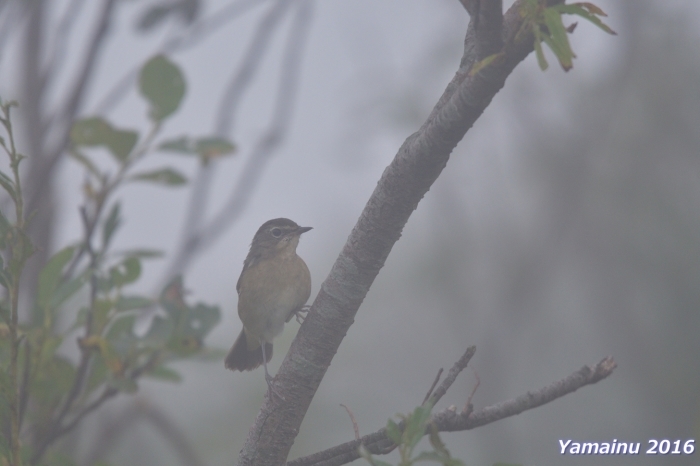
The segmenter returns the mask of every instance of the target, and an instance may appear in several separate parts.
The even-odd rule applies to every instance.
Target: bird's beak
[[[300,235],[312,229],[314,227],[298,227],[296,231],[296,234]]]

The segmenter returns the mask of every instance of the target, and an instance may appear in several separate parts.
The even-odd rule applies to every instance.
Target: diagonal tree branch
[[[468,67],[474,58],[463,58],[462,66],[423,126],[406,140],[390,165],[386,169],[314,302],[276,377],[277,390],[287,402],[267,396],[239,456],[239,465],[279,465],[285,461],[310,403],[331,361],[354,319],[356,313],[413,211],[444,168],[452,151],[489,104],[514,68],[533,50],[533,38],[530,33],[515,34],[520,30],[523,20],[520,9],[524,0],[517,0],[502,20],[503,57],[470,77]],[[465,56],[487,47],[474,42],[483,35],[476,35],[465,45]]]
[[[575,391],[584,386],[594,384],[609,376],[617,366],[611,358],[605,358],[594,367],[585,366],[567,377],[540,389],[534,392],[529,392],[519,397],[473,412],[469,410],[459,412],[451,407],[434,414],[431,419],[439,432],[449,432],[470,430],[538,407],[562,397]],[[288,462],[286,466],[340,466],[360,458],[358,447],[363,444],[367,450],[374,454],[381,454],[394,444],[386,435],[386,430],[383,428],[373,433],[365,436],[358,440],[348,442],[320,452]]]

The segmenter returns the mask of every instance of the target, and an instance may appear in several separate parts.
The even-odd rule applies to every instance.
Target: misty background
[[[541,72],[532,54],[519,67],[455,151],[446,169],[414,213],[368,295],[310,407],[289,458],[307,455],[354,438],[353,427],[340,402],[352,409],[362,436],[384,426],[388,418],[419,405],[440,367],[449,368],[470,345],[477,345],[476,356],[436,409],[464,404],[478,377],[481,383],[472,401],[477,409],[536,390],[611,354],[619,366],[610,378],[532,411],[475,430],[443,435],[450,452],[471,466],[503,463],[555,465],[691,465],[698,456],[644,456],[649,439],[685,440],[700,437],[700,34],[700,5],[692,1],[598,0],[617,36],[610,36],[581,19],[569,41],[578,57],[567,74],[549,53],[550,69]],[[468,16],[457,0],[314,1],[297,92],[287,136],[269,161],[240,218],[184,272],[188,299],[221,306],[222,320],[206,343],[226,351],[240,331],[234,287],[254,233],[265,220],[283,216],[315,229],[303,236],[298,251],[311,270],[314,298],[381,174],[407,136],[419,128],[458,67]],[[231,373],[218,361],[175,364],[185,380],[177,385],[144,379],[136,396],[121,395],[90,417],[74,435],[58,444],[85,462],[102,457],[117,465],[231,464],[235,461],[267,389],[262,371]],[[272,3],[259,0],[250,10],[188,49],[169,55],[187,77],[187,93],[181,109],[165,123],[164,137],[214,134],[221,94],[239,65],[258,23]],[[161,43],[185,25],[173,19],[147,33],[135,33],[135,25],[152,1],[117,2],[113,24],[78,116],[105,115],[118,127],[146,131],[146,106],[135,85],[105,113],[99,112],[105,97],[126,73],[151,57]],[[294,6],[272,38],[271,47],[242,101],[229,135],[239,152],[217,163],[207,215],[223,207],[251,151],[271,120],[281,61]],[[115,237],[115,248],[155,247],[168,253],[178,246],[190,190],[133,184],[119,193],[125,223]],[[58,165],[51,251],[79,240],[82,168],[68,158]],[[72,34],[62,70],[46,106],[57,100],[78,66],[100,2],[87,2]],[[19,100],[22,116],[22,33],[2,34],[0,96]],[[636,457],[560,457],[558,440],[640,442],[642,453]],[[136,291],[150,294],[161,282],[168,256],[146,263]],[[147,157],[143,167],[175,166],[194,175],[197,161],[161,152]],[[293,320],[276,342],[270,369],[275,374],[299,326]],[[170,426],[185,436],[197,460],[187,460],[163,435]],[[46,27],[54,28],[69,2],[57,1]],[[124,415],[152,409],[165,416],[164,426],[144,417]],[[207,15],[235,1],[207,0],[199,14]],[[20,150],[29,153],[26,129],[19,119]],[[396,462],[396,452],[383,460]]]

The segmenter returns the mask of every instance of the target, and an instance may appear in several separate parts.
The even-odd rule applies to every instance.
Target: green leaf
[[[576,57],[571,48],[568,39],[568,34],[563,24],[561,14],[555,10],[547,7],[544,11],[544,21],[549,31],[549,35],[544,35],[544,39],[558,58],[562,67],[566,72],[573,67],[572,59]]]
[[[72,143],[77,146],[85,146],[90,147],[104,145],[106,146],[112,131],[111,125],[105,120],[99,117],[93,117],[77,120],[73,125],[70,132],[70,138]]]
[[[154,182],[168,186],[179,186],[184,184],[188,181],[183,175],[173,169],[167,168],[132,175],[130,179],[134,181],[149,181]]]
[[[138,139],[138,133],[132,131],[120,130],[113,130],[113,131],[108,141],[107,146],[119,161],[123,162],[127,160],[128,156],[135,146]]]
[[[155,302],[151,299],[139,296],[119,296],[115,304],[115,309],[118,311],[126,311],[144,308],[151,305]]]
[[[577,15],[589,21],[604,31],[612,35],[617,35],[617,33],[607,25],[603,23],[601,19],[597,16],[608,16],[599,7],[588,2],[557,5],[551,8],[563,14]]]
[[[160,316],[156,316],[153,320],[150,328],[144,339],[147,344],[154,347],[163,347],[170,339],[175,326],[171,319]]]
[[[206,137],[193,140],[185,136],[175,139],[167,141],[160,144],[159,149],[187,155],[197,155],[203,163],[207,164],[210,160],[234,153],[236,148],[234,144],[223,138],[217,137]]]
[[[0,171],[0,184],[8,193],[16,203],[17,198],[15,184],[13,180],[4,173],[5,172]]]
[[[159,366],[147,373],[151,377],[161,380],[171,382],[182,382],[182,376],[177,372],[165,366]]]
[[[91,117],[76,121],[73,125],[70,134],[71,142],[76,146],[83,146],[90,147],[103,146],[109,149],[113,156],[121,163],[126,161],[138,139],[138,133],[132,131],[120,130],[115,129],[107,121],[100,117]]]
[[[450,453],[443,442],[439,435],[439,433],[434,423],[431,423],[429,427],[429,439],[430,443],[433,447],[437,453],[446,458],[450,458]]]
[[[542,40],[542,35],[536,27],[535,31],[535,39],[534,46],[536,53],[538,64],[541,70],[544,71],[548,68],[548,63],[546,60],[541,44]]]
[[[49,336],[41,339],[40,360],[43,361],[49,361],[53,359],[55,354],[56,349],[59,347],[63,340],[63,339],[57,336]]]
[[[157,55],[148,61],[142,69],[139,82],[141,94],[148,100],[151,106],[149,117],[155,121],[161,121],[176,111],[180,104],[185,92],[186,86],[184,78],[178,66],[173,63],[163,55]]]
[[[33,379],[31,389],[32,401],[38,403],[39,412],[50,408],[61,400],[69,390],[75,375],[75,369],[69,360],[59,356],[53,355],[46,358],[42,358],[41,370],[37,370]]]
[[[119,288],[134,282],[139,278],[141,271],[141,267],[140,260],[135,257],[128,257],[120,264],[109,269],[110,282],[115,286]]]
[[[125,317],[117,318],[108,330],[106,336],[107,340],[116,354],[123,356],[128,355],[135,347],[138,337],[133,332],[133,328],[135,321],[135,315],[126,315]],[[108,366],[109,366],[109,359],[105,359]]]
[[[236,150],[235,145],[225,139],[217,137],[210,137],[206,138],[201,138],[196,141],[195,146],[195,151],[201,156],[206,159],[211,159],[225,155],[231,154]]]
[[[206,335],[217,325],[220,319],[220,309],[216,306],[208,306],[201,303],[198,303],[188,314],[185,328],[183,334],[194,337],[202,341]]]
[[[113,301],[109,299],[95,299],[95,300],[92,306],[92,330],[97,334],[101,334],[102,330],[108,325],[110,312],[113,309],[114,305]]]
[[[386,433],[389,438],[397,445],[401,443],[401,439],[402,435],[401,431],[396,423],[392,419],[388,419],[386,427]]]
[[[50,308],[55,309],[59,306],[66,300],[72,296],[89,281],[90,274],[88,269],[82,273],[69,281],[62,283],[56,289],[51,297]]]
[[[11,235],[12,224],[10,222],[0,209],[0,249],[5,249],[7,245],[7,242]]]
[[[61,276],[63,269],[68,263],[74,255],[75,248],[71,246],[63,249],[52,256],[40,272],[38,280],[38,293],[37,304],[46,311],[49,311],[52,298],[61,280]]]
[[[119,252],[118,255],[123,256],[130,257],[134,257],[142,259],[159,258],[164,256],[164,252],[160,250],[150,249],[133,249],[135,250],[130,250]]]
[[[196,154],[196,150],[188,137],[184,136],[179,137],[179,138],[162,142],[158,147],[158,150],[174,152],[184,154],[189,154],[191,155]]]
[[[202,343],[205,337],[220,320],[220,312],[218,307],[205,305],[200,303],[193,307],[188,306],[183,297],[184,290],[181,277],[176,277],[166,286],[160,297],[160,304],[166,312],[166,318],[154,319],[153,326],[149,334],[150,338],[158,331],[163,333],[167,330],[172,332],[168,340],[167,346],[175,355],[187,356],[200,351],[203,347]],[[166,324],[170,327],[165,328]]]
[[[418,406],[407,420],[403,435],[404,443],[408,444],[411,447],[415,447],[422,438],[424,436],[427,423],[430,417],[431,410],[429,406]]]
[[[103,249],[107,249],[113,234],[119,226],[121,222],[120,213],[120,203],[116,202],[112,207],[108,216],[104,223],[102,233],[102,237]]]

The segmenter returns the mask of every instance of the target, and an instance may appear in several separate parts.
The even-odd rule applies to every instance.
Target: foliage
[[[8,142],[0,136],[0,144],[8,154],[13,176],[0,172],[0,184],[15,206],[14,223],[5,212],[0,212],[0,285],[5,292],[0,303],[0,426],[4,434],[0,443],[0,464],[17,465],[48,461],[52,464],[73,464],[71,460],[47,451],[51,445],[107,400],[121,393],[135,393],[141,377],[148,376],[175,383],[182,378],[169,364],[206,352],[203,341],[220,319],[219,307],[185,302],[182,277],[175,277],[156,298],[135,293],[131,290],[139,281],[144,261],[162,255],[158,251],[134,250],[117,253],[110,246],[123,221],[121,203],[114,197],[118,189],[130,182],[145,182],[174,187],[186,184],[186,177],[171,167],[139,172],[134,170],[140,161],[155,148],[154,142],[165,120],[178,109],[186,89],[184,78],[178,66],[160,54],[146,63],[142,70],[139,83],[141,93],[149,105],[150,130],[143,138],[137,131],[121,129],[98,115],[75,121],[70,134],[70,154],[86,171],[84,186],[85,202],[80,209],[84,226],[84,238],[58,251],[45,264],[38,277],[37,293],[27,322],[18,322],[19,288],[22,267],[34,250],[26,234],[19,166],[24,156],[16,152],[10,118],[10,109],[17,104],[0,102],[4,115],[0,120],[5,127]],[[204,164],[214,154],[233,153],[234,145],[222,139],[198,138],[192,146]],[[103,169],[94,161],[94,149],[107,149],[117,167],[116,172]],[[65,349],[77,341],[80,356],[77,361],[67,357]],[[135,332],[135,326],[150,322],[147,332]]]
[[[401,422],[397,423],[391,419],[387,420],[386,435],[397,445],[400,457],[399,466],[410,466],[418,462],[432,461],[447,466],[463,466],[463,461],[451,457],[450,453],[440,438],[437,428],[431,420],[432,403],[427,401],[424,405],[416,407],[412,414],[404,415],[399,415]],[[426,433],[434,450],[422,452],[414,456],[412,452]],[[388,463],[374,458],[368,450],[361,446],[360,453],[372,466],[392,466]]]
[[[568,72],[573,66],[573,60],[576,56],[571,48],[568,38],[568,33],[573,32],[576,23],[569,27],[565,27],[562,20],[562,14],[577,15],[591,22],[609,34],[617,34],[599,18],[607,16],[602,9],[592,3],[584,2],[569,4],[560,4],[547,8],[542,0],[526,0],[521,11],[524,21],[519,34],[530,30],[534,36],[534,46],[539,66],[543,70],[549,68],[541,45],[543,41],[554,53],[563,69]]]

